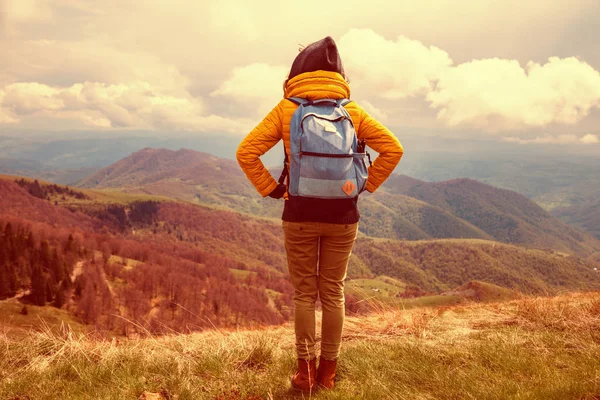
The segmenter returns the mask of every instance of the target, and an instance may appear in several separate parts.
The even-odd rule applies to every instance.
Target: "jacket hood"
[[[337,99],[350,98],[350,87],[341,74],[336,72],[318,70],[297,75],[288,81],[284,89],[284,97],[296,97],[305,98],[312,100],[327,98]]]
[[[303,73],[321,70],[335,72],[344,75],[344,70],[337,46],[334,40],[329,35],[323,39],[309,45],[298,54],[293,63],[289,75],[290,79]]]

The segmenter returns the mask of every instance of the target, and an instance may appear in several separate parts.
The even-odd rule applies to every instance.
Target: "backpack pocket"
[[[340,154],[328,154],[308,152],[302,152],[300,156],[298,183],[298,195],[300,196],[330,199],[350,198],[358,195],[360,187],[360,183],[357,179],[356,166],[354,155]]]

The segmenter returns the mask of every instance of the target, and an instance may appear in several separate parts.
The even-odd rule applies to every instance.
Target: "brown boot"
[[[317,371],[316,382],[319,387],[329,389],[333,389],[334,385],[334,379],[336,375],[337,364],[337,360],[328,360],[321,357],[319,362],[319,366]]]
[[[298,370],[294,375],[292,379],[292,387],[303,392],[309,393],[314,391],[315,387],[316,365],[316,359],[314,358],[309,361],[304,359],[298,359]]]

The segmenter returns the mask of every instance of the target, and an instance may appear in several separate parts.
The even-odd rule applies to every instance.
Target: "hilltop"
[[[78,182],[75,186],[83,188],[116,189],[129,193],[134,193],[166,196],[191,202],[200,203],[245,213],[263,216],[277,217],[281,216],[281,205],[275,202],[265,203],[243,174],[236,161],[217,157],[210,154],[185,149],[175,150],[145,148],[130,155]]]
[[[568,294],[553,298],[527,298],[505,302],[463,305],[433,309],[396,310],[383,308],[377,313],[355,317],[349,316],[346,321],[336,388],[331,392],[321,392],[310,396],[316,399],[428,399],[451,400],[467,398],[496,400],[517,399],[564,400],[568,399],[591,400],[600,396],[600,360],[597,356],[600,327],[600,293]],[[83,396],[101,399],[137,399],[144,393],[154,393],[157,399],[292,399],[301,397],[290,391],[289,379],[296,361],[292,325],[256,330],[220,330],[184,335],[149,336],[138,339],[120,339],[85,336],[64,329],[57,334],[45,329],[15,340],[0,335],[0,397],[10,399],[77,399]]]

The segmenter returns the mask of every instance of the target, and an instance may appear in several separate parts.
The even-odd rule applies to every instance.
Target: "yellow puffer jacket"
[[[239,146],[236,153],[237,160],[245,174],[261,195],[265,197],[277,187],[278,183],[265,167],[259,157],[265,153],[283,139],[288,155],[290,147],[290,124],[292,117],[298,106],[292,102],[284,98],[265,118],[260,124],[249,133]],[[366,191],[373,192],[387,179],[401,159],[404,151],[398,139],[385,127],[373,118],[354,101],[345,106],[353,121],[359,139],[365,139],[367,146],[379,153],[369,170]],[[285,90],[284,97],[298,97],[313,100],[327,98],[335,99],[350,98],[350,87],[339,73],[326,71],[315,71],[301,74],[288,81]]]

